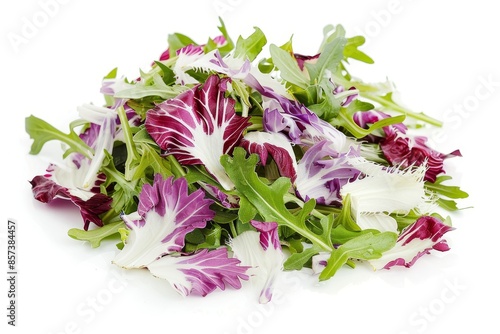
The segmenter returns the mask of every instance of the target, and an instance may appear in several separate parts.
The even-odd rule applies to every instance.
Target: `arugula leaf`
[[[335,126],[339,126],[343,127],[356,138],[362,138],[370,134],[374,131],[383,127],[393,124],[402,123],[405,119],[405,115],[400,115],[386,118],[378,121],[373,124],[367,129],[361,128],[354,122],[353,118],[353,114],[358,111],[366,111],[374,109],[373,105],[369,103],[358,100],[354,100],[346,107],[340,108],[339,112],[338,117],[331,120],[330,123]]]
[[[235,147],[232,157],[226,154],[222,156],[220,161],[226,172],[235,185],[235,187],[241,197],[245,197],[248,202],[253,205],[266,222],[277,222],[279,226],[285,226],[300,234],[322,250],[331,251],[333,248],[330,238],[330,231],[333,220],[323,222],[323,230],[321,234],[314,233],[306,224],[306,219],[315,206],[315,201],[311,200],[305,203],[303,208],[295,215],[290,212],[286,207],[284,198],[291,187],[291,183],[290,179],[284,177],[280,177],[269,186],[260,179],[255,171],[255,168],[259,158],[257,154],[251,154],[247,160],[246,155],[246,151],[240,147]]]
[[[306,249],[299,253],[295,253],[290,255],[286,260],[283,265],[285,270],[298,270],[302,269],[307,262],[311,259],[311,257],[319,253],[321,250],[320,248],[316,246],[312,246],[312,247]]]
[[[453,178],[448,175],[439,175],[434,183],[427,181],[425,183],[425,188],[430,191],[434,193],[438,196],[437,204],[449,211],[455,211],[459,210],[456,201],[453,199],[463,199],[469,196],[467,192],[463,191],[460,187],[456,186],[452,186],[441,184]]]
[[[303,89],[307,88],[309,84],[309,80],[306,76],[300,69],[297,62],[290,53],[282,49],[274,44],[270,44],[270,51],[273,63],[280,71],[281,78]]]
[[[350,230],[346,228],[346,227],[342,225],[337,225],[339,226],[334,227],[331,232],[331,236],[333,244],[338,245],[344,244],[350,240],[355,238],[363,234],[371,233],[374,234],[381,232],[373,229],[369,229],[357,231]],[[414,221],[413,219],[412,224]]]
[[[359,236],[348,241],[336,249],[332,251],[326,266],[321,273],[319,277],[320,282],[326,280],[332,277],[342,265],[346,264],[351,259],[367,260],[380,258],[383,252],[395,246],[398,235],[396,233],[388,232],[379,233],[375,234],[370,232]]]
[[[223,46],[218,48],[221,55],[222,56],[224,56],[230,52],[234,49],[234,43],[228,33],[225,24],[222,19],[219,16],[219,20],[221,24],[218,28],[226,40],[226,44]]]
[[[160,68],[163,73],[163,77],[162,75],[163,81],[164,83],[169,86],[174,84],[176,80],[174,71],[160,61],[155,61],[156,65]]]
[[[238,217],[242,223],[246,223],[250,222],[250,220],[254,219],[258,212],[257,208],[249,202],[246,198],[247,197],[241,197],[239,203],[240,207],[238,211]]]
[[[106,156],[100,169],[106,174],[106,180],[101,186],[101,193],[108,194],[110,192],[109,196],[113,198],[111,205],[115,213],[119,213],[124,211],[126,214],[137,210],[137,202],[136,200],[140,192],[141,187],[137,179],[128,181],[124,174],[117,170],[114,164],[112,156],[106,151],[105,154]]]
[[[32,115],[31,115],[25,119],[25,130],[34,141],[33,142],[29,153],[35,155],[39,153],[48,141],[57,140],[66,144],[70,147],[64,154],[65,158],[69,154],[75,152],[80,153],[89,158],[93,156],[93,152],[77,134],[70,127],[70,132],[66,134],[51,125],[45,121]]]
[[[171,172],[170,161],[160,156],[159,150],[149,145],[143,143],[139,145],[141,154],[139,165],[134,169],[134,173],[132,179],[136,180],[146,175],[147,167],[152,169],[151,177],[155,174],[160,174],[164,177],[172,176],[174,174]]]
[[[347,230],[354,231],[361,231],[361,228],[357,225],[356,221],[352,218],[351,211],[351,203],[350,194],[347,194],[343,199],[343,205],[340,213],[336,216],[334,221],[333,226],[336,227],[340,225],[344,226]]]
[[[319,117],[326,121],[329,121],[337,117],[341,106],[340,102],[333,93],[333,86],[331,82],[327,80],[323,80],[319,85],[321,92],[323,96],[322,100],[318,103],[309,105],[308,108],[312,111],[316,113]]]
[[[365,43],[365,37],[361,36],[355,36],[347,39],[347,42],[344,49],[344,58],[346,61],[350,58],[367,63],[368,64],[373,64],[374,60],[366,54],[357,48]]]
[[[117,111],[121,124],[121,128],[123,133],[123,137],[127,150],[127,155],[125,163],[125,177],[127,180],[131,180],[134,172],[134,168],[138,165],[141,158],[137,150],[136,145],[133,139],[132,127],[130,126],[124,107],[118,107]]]
[[[109,72],[106,76],[104,76],[103,80],[110,79],[115,79],[117,76],[118,72],[118,68],[115,68]],[[106,106],[113,106],[115,102],[115,101],[114,97],[106,94],[103,94],[103,96],[105,100]]]
[[[141,118],[141,119],[145,119],[147,111],[153,108],[159,103],[163,102],[165,100],[164,99],[158,96],[149,96],[147,97],[134,99],[130,99],[127,101],[127,105],[135,111]]]
[[[119,236],[119,229],[124,228],[126,223],[119,221],[118,222],[110,223],[99,228],[92,230],[87,231],[75,228],[73,228],[68,231],[68,235],[72,238],[77,240],[86,241],[90,242],[91,247],[95,248],[99,247],[101,243],[105,238]]]
[[[260,28],[254,27],[255,31],[246,39],[240,36],[237,41],[234,53],[235,58],[245,56],[251,61],[252,61],[259,55],[262,50],[263,46],[267,45],[267,40],[264,34]]]
[[[397,102],[393,98],[393,92],[389,92],[384,95],[376,94],[378,93],[368,92],[361,89],[360,94],[361,96],[371,100],[380,104],[383,110],[385,109],[394,111],[403,114],[407,116],[430,124],[439,127],[443,125],[442,121],[440,121],[421,112],[415,112],[408,109],[402,106]]]
[[[343,58],[343,51],[347,40],[343,37],[338,37],[327,43],[324,48],[315,64],[309,63],[305,63],[305,66],[310,76],[310,84],[316,84],[329,79],[325,75],[328,70],[332,73],[337,71],[338,66]]]
[[[132,99],[139,99],[154,96],[158,96],[164,99],[174,98],[182,92],[188,89],[189,87],[178,85],[170,86],[166,84],[158,73],[154,73],[152,77],[153,80],[151,84],[145,84],[140,82],[135,84],[133,88],[126,89],[118,92],[115,94],[115,98]]]
[[[444,182],[452,179],[452,177],[448,175],[441,175],[437,177],[435,182],[433,183],[427,181],[425,185],[427,189],[446,197],[454,199],[463,199],[469,196],[467,192],[463,191],[460,187],[456,186],[450,186],[442,184]]]
[[[186,238],[185,252],[194,252],[201,249],[217,249],[221,244],[222,229],[219,225],[214,223],[209,227],[201,229],[196,229],[186,235],[185,240]]]

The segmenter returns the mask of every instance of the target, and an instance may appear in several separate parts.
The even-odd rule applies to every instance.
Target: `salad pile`
[[[34,199],[46,203],[58,199],[69,200],[81,211],[82,229],[69,229],[69,236],[99,248],[101,242],[116,242],[118,250],[112,263],[126,269],[147,269],[154,276],[165,279],[182,295],[196,294],[204,296],[218,288],[241,288],[243,280],[251,280],[260,286],[258,299],[262,304],[271,300],[275,281],[281,271],[307,268],[321,280],[328,280],[345,265],[352,267],[365,262],[377,270],[400,266],[411,267],[423,254],[450,249],[443,235],[453,229],[450,219],[441,214],[459,209],[456,200],[467,197],[467,193],[450,183],[443,166],[444,159],[460,155],[460,151],[442,153],[428,146],[426,137],[420,133],[430,126],[440,126],[441,122],[422,113],[412,112],[397,102],[392,82],[366,83],[350,75],[350,61],[373,62],[359,47],[365,42],[363,36],[347,37],[342,25],[324,27],[323,40],[317,52],[306,55],[295,53],[291,39],[281,45],[269,44],[264,33],[257,27],[251,35],[232,41],[221,19],[220,34],[200,44],[180,33],[168,35],[168,49],[134,80],[119,76],[116,68],[104,77],[100,89],[105,101],[103,105],[85,104],[77,108],[79,118],[71,123],[67,134],[34,115],[26,118],[26,131],[33,140],[30,153],[39,154],[47,142],[55,140],[63,144],[63,164],[51,164],[44,173],[30,180]]]

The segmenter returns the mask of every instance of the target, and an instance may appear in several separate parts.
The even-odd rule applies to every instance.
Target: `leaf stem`
[[[442,127],[443,122],[436,119],[423,113],[419,113],[411,111],[396,104],[392,102],[386,101],[383,97],[379,95],[366,92],[360,92],[361,96],[376,102],[395,111],[403,114],[414,119],[419,120],[424,122],[438,127]]]
[[[295,196],[289,193],[287,194],[285,194],[284,199],[285,202],[292,202],[296,204],[301,208],[303,208],[305,203]],[[311,212],[312,215],[317,218],[322,219],[326,217],[326,215],[316,209],[313,209]]]
[[[125,164],[125,177],[127,181],[131,180],[134,174],[134,171],[131,165],[140,161],[140,157],[137,151],[135,144],[133,140],[133,136],[124,107],[119,107],[117,110],[121,125],[124,135],[125,142],[127,149],[127,158]]]
[[[238,234],[236,229],[234,225],[234,221],[231,221],[229,224],[230,228],[233,238],[237,236]]]
[[[186,173],[175,157],[171,154],[170,153],[167,157],[172,166],[172,172],[177,178],[186,176]]]

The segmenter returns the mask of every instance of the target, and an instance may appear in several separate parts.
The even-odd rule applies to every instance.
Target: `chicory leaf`
[[[229,258],[227,250],[224,246],[220,248],[212,251],[205,249],[193,254],[182,256],[165,256],[149,264],[147,269],[155,276],[167,280],[178,293],[185,296],[195,293],[204,296],[212,292],[217,288],[225,290],[226,284],[238,290],[241,286],[241,280],[248,280],[250,276],[246,275],[247,267],[239,265],[240,261],[234,258]]]
[[[159,146],[169,154],[173,154],[181,165],[203,164],[207,169],[221,184],[227,190],[233,188],[233,184],[224,171],[219,161],[220,156],[231,152],[234,147],[238,144],[243,135],[243,131],[249,124],[248,119],[237,115],[234,110],[235,101],[224,96],[226,90],[227,80],[221,79],[215,75],[211,75],[202,87],[197,86],[181,94],[175,98],[165,101],[147,113],[146,122],[146,129]]]
[[[122,218],[130,230],[123,249],[115,258],[113,262],[118,265],[125,268],[140,268],[145,267],[163,255],[181,251],[185,244],[184,236],[196,228],[204,228],[207,221],[213,218],[214,213],[209,207],[213,201],[204,198],[205,194],[202,190],[197,190],[189,195],[186,180],[181,178],[175,180],[171,177],[164,180],[161,175],[156,175],[153,185],[145,184],[140,194],[137,212],[127,215],[122,215]]]

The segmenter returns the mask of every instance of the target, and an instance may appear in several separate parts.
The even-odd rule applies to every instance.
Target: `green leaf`
[[[339,24],[337,25],[327,24],[323,29],[323,39],[319,49],[320,54],[324,49],[327,44],[331,42],[336,38],[341,37],[341,38],[345,38],[345,30],[343,26]]]
[[[315,246],[308,248],[299,253],[295,253],[289,256],[284,263],[284,269],[287,270],[301,270],[304,266],[311,258],[313,256],[317,254],[322,250]]]
[[[284,50],[273,44],[270,44],[270,51],[273,63],[280,71],[281,78],[287,81],[292,84],[304,89],[306,89],[309,84],[309,81],[305,74],[301,71],[295,58],[288,52]]]
[[[113,79],[117,77],[118,69],[117,67],[115,68],[109,72],[105,77],[104,75],[104,79]]]
[[[326,44],[321,54],[317,60],[315,64],[309,63],[305,63],[305,67],[306,67],[310,77],[310,84],[316,84],[321,82],[327,77],[325,72],[329,71],[332,73],[338,72],[337,71],[338,66],[343,58],[343,53],[344,47],[346,43],[346,39],[339,36]]]
[[[221,163],[229,177],[234,182],[237,192],[256,208],[256,209],[266,222],[277,222],[279,226],[285,226],[300,234],[300,235],[309,240],[323,250],[331,251],[333,247],[330,240],[329,226],[325,226],[322,234],[316,234],[307,227],[306,223],[306,219],[316,204],[314,200],[308,201],[300,211],[295,215],[290,212],[286,207],[284,199],[286,195],[291,187],[291,180],[283,177],[279,178],[270,185],[265,184],[254,171],[259,158],[257,154],[251,154],[247,160],[246,155],[246,151],[240,147],[236,147],[233,153],[233,158],[226,154],[221,157]],[[328,221],[324,223],[328,225]]]
[[[347,194],[343,199],[343,205],[341,211],[335,218],[333,225],[335,227],[340,225],[344,226],[347,230],[354,231],[361,231],[361,229],[353,218],[351,214],[351,203],[350,194]]]
[[[264,58],[260,60],[258,64],[258,68],[260,71],[261,72],[267,74],[272,72],[275,66],[271,58]]]
[[[365,37],[361,36],[355,36],[347,39],[347,42],[344,49],[344,59],[347,60],[350,58],[370,64],[374,64],[374,60],[366,54],[357,48],[365,43]]]
[[[162,70],[163,74],[162,79],[163,77],[163,82],[167,85],[172,85],[175,83],[176,79],[175,74],[172,69],[165,65],[163,63],[159,61],[155,61],[156,65]]]
[[[240,81],[234,79],[231,83],[235,93],[236,93],[234,97],[235,100],[240,99],[245,105],[249,107],[251,106],[250,100],[250,93],[248,90],[246,85]]]
[[[134,99],[139,99],[147,97],[156,96],[160,97],[164,99],[168,99],[173,98],[189,88],[190,87],[185,86],[177,85],[170,86],[166,85],[161,76],[157,72],[152,76],[153,80],[151,84],[145,84],[141,82],[135,84],[133,88],[126,89],[119,92],[115,94],[115,98]]]
[[[127,155],[125,165],[125,178],[128,180],[132,180],[134,171],[134,169],[140,162],[141,157],[137,151],[136,144],[133,139],[133,130],[129,123],[127,115],[123,107],[118,107],[117,111],[121,125],[123,140],[125,143],[127,151]],[[134,127],[135,131],[138,128]]]
[[[259,55],[263,47],[267,44],[267,40],[264,34],[260,28],[254,26],[254,31],[249,37],[245,39],[240,36],[237,41],[234,54],[235,58],[241,57],[245,57],[252,61]]]
[[[173,175],[172,168],[170,160],[161,156],[161,150],[146,130],[143,125],[133,136],[133,140],[137,147],[140,157],[139,165],[135,167],[133,177],[132,175],[132,180],[136,180],[148,177],[146,170],[150,168],[152,172],[151,179],[156,174],[160,174],[165,178]]]
[[[223,57],[227,54],[232,51],[234,47],[234,43],[231,38],[227,31],[227,29],[224,22],[223,22],[222,18],[218,17],[221,25],[217,27],[226,40],[226,44],[221,47],[219,47],[219,52],[220,52],[222,57]]]
[[[217,208],[212,208],[215,213],[215,215],[212,220],[215,222],[222,224],[226,224],[230,223],[234,221],[238,218],[238,214],[236,212],[225,210],[221,210]]]
[[[469,197],[468,193],[464,191],[458,186],[454,186],[444,185],[443,182],[453,179],[448,175],[442,175],[437,177],[434,183],[427,181],[425,183],[425,188],[438,196],[437,204],[448,211],[455,211],[459,210],[457,203],[454,199],[463,199]]]
[[[186,235],[185,240],[186,240],[185,251],[188,252],[194,252],[200,249],[215,249],[220,247],[221,245],[222,228],[217,224],[212,224],[211,226],[206,228],[200,229],[196,229]]]
[[[196,229],[190,232],[185,235],[185,241],[188,243],[196,245],[203,243],[205,241],[205,237],[201,229]]]
[[[333,93],[334,88],[329,80],[323,80],[319,85],[320,89],[318,89],[322,95],[322,99],[319,103],[308,105],[308,108],[317,114],[321,118],[326,121],[330,121],[332,119],[337,117],[341,106],[341,102]],[[311,88],[314,86],[310,86]]]
[[[73,228],[68,231],[68,234],[71,238],[83,241],[88,241],[92,248],[96,248],[100,246],[101,242],[106,238],[119,236],[119,229],[125,227],[125,223],[121,221],[117,222],[108,224],[96,229],[87,231],[79,229]]]
[[[419,120],[432,125],[440,127],[444,124],[440,121],[421,112],[416,112],[412,111],[405,107],[401,105],[393,99],[393,92],[389,92],[384,95],[380,95],[379,93],[375,93],[366,91],[360,89],[360,96],[373,101],[380,104],[383,110],[391,110],[400,113],[416,120]],[[355,82],[354,85],[359,89]]]
[[[254,219],[258,212],[257,208],[250,203],[246,198],[247,197],[241,197],[239,202],[240,208],[238,211],[238,217],[242,223],[247,223],[251,220]]]
[[[286,243],[288,243],[288,248],[291,253],[291,254],[298,253],[302,252],[304,249],[304,245],[302,241],[302,237],[301,239],[296,239],[292,237],[293,238],[288,238],[286,239]]]
[[[320,281],[326,280],[332,277],[342,265],[346,264],[350,259],[367,260],[380,258],[384,252],[392,248],[396,244],[397,234],[390,232],[377,233],[379,234],[367,233],[361,235],[348,241],[336,249],[332,251],[326,267],[324,268],[319,277]]]
[[[164,101],[164,99],[158,96],[146,96],[148,97],[133,99],[129,99],[127,103],[128,106],[130,107],[144,120],[146,116],[147,111],[153,108],[158,104]]]
[[[80,153],[89,158],[93,156],[93,152],[71,128],[68,135],[57,129],[45,121],[32,115],[25,119],[25,130],[34,141],[33,142],[29,153],[34,155],[38,154],[46,143],[53,140],[57,140],[68,145],[69,149],[65,152],[65,156],[70,153],[76,152]]]
[[[134,173],[131,180],[137,180],[145,176],[147,168],[151,168],[153,174],[161,174],[165,178],[173,175],[170,164],[169,160],[166,159],[160,156],[159,149],[147,144],[141,143],[140,146],[140,161],[138,165],[134,170]]]
[[[112,156],[105,150],[105,158],[100,169],[106,174],[106,180],[101,186],[101,192],[113,198],[111,205],[115,213],[125,212],[126,214],[136,211],[137,207],[137,203],[136,199],[140,192],[141,188],[139,180],[127,180],[124,174],[118,170],[114,164]]]
[[[424,186],[429,190],[433,191],[441,196],[443,196],[454,199],[463,199],[469,196],[467,192],[463,191],[460,187],[456,186],[452,186],[444,185],[443,182],[447,181],[452,179],[452,177],[448,175],[442,175],[437,177],[435,182],[433,183],[426,181]]]
[[[337,225],[339,226],[334,227],[331,232],[331,236],[333,244],[337,244],[340,245],[345,243],[352,239],[353,239],[361,235],[369,233],[376,234],[381,232],[377,231],[379,230],[369,229],[358,231],[353,231],[348,229],[342,225]],[[413,219],[412,224],[414,221]]]
[[[206,169],[203,165],[194,165],[190,166],[187,166],[187,172],[184,176],[189,184],[195,183],[197,182],[201,182],[209,184],[213,186],[220,187],[220,185]],[[169,157],[171,156],[170,154]]]
[[[338,116],[330,121],[331,124],[335,126],[344,128],[356,138],[362,138],[370,134],[374,131],[382,128],[389,125],[401,123],[405,120],[405,115],[400,115],[386,118],[382,119],[371,125],[366,129],[359,127],[354,121],[353,116],[355,112],[362,111],[366,111],[374,109],[374,106],[370,103],[364,102],[360,100],[354,100],[346,107],[341,107]]]

